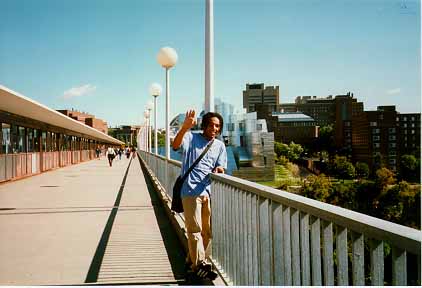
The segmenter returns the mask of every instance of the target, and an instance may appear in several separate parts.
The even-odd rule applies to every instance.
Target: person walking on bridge
[[[114,157],[115,159],[116,154],[113,148],[111,147],[109,147],[106,152],[110,168],[111,166],[112,168],[112,164]]]
[[[188,245],[189,253],[187,260],[195,274],[202,278],[208,278],[212,280],[216,278],[217,274],[211,270],[212,265],[207,263],[207,259],[210,255],[211,249],[211,209],[210,202],[211,184],[210,173],[223,173],[227,167],[227,155],[224,143],[216,138],[223,131],[223,118],[219,113],[209,112],[203,116],[201,124],[202,133],[193,133],[189,131],[196,123],[195,110],[188,110],[183,125],[175,137],[172,146],[175,151],[182,147],[182,164],[181,175],[185,174],[189,168],[209,145],[209,149],[200,161],[189,174],[182,186],[181,193],[188,239]]]

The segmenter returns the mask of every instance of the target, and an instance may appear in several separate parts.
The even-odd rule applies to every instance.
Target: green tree
[[[320,148],[319,149],[328,151],[331,153],[335,150],[334,131],[333,125],[331,123],[330,125],[322,126],[319,130],[319,135],[316,146]]]
[[[356,201],[356,195],[357,191],[356,186],[354,183],[350,184],[341,183],[337,183],[337,184],[333,186],[333,191],[329,198],[329,203],[334,205],[341,206],[341,207],[353,210],[357,210],[360,203]]]
[[[356,176],[359,178],[361,178],[366,179],[369,175],[369,167],[366,163],[362,162],[357,162],[355,165],[356,172]]]
[[[417,178],[418,170],[418,160],[415,156],[411,155],[403,155],[402,157],[401,155],[400,168],[400,177],[405,180],[410,181],[416,181],[418,177]]]
[[[379,200],[379,207],[382,207],[379,212],[378,218],[379,217],[385,220],[412,227],[419,229],[420,227],[420,191],[419,187],[410,185],[405,181],[403,181],[393,186],[380,195]]]
[[[328,198],[332,192],[332,186],[331,181],[323,174],[317,175],[319,176],[313,175],[308,176],[304,181],[304,184],[301,190],[300,194],[306,197],[320,201],[327,202]]]
[[[280,142],[276,142],[275,140],[274,145],[274,150],[277,156],[278,157],[283,156],[287,157],[288,156],[289,146],[286,144]]]
[[[288,154],[287,156],[290,161],[294,161],[299,159],[304,150],[304,149],[300,144],[296,144],[293,142],[291,142],[288,147]]]
[[[377,186],[383,191],[388,188],[389,185],[392,185],[396,183],[395,175],[394,172],[393,172],[387,168],[384,167],[379,169],[376,172],[376,179],[375,181]]]
[[[349,162],[345,156],[335,156],[331,167],[333,174],[340,179],[351,179],[356,176],[355,175],[355,169],[352,163]]]

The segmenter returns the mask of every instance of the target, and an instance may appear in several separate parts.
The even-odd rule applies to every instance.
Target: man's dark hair
[[[224,121],[223,123],[223,118],[219,113],[213,112],[208,112],[202,117],[201,128],[203,130],[205,130],[208,125],[209,125],[210,119],[214,117],[218,118],[220,123],[220,127],[219,134],[220,134],[220,136],[223,131]]]

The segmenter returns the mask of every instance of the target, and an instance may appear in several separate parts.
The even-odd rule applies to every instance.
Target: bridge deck
[[[40,175],[0,185],[0,285],[41,285],[98,283],[111,284],[133,283],[146,284],[184,284],[184,254],[158,200],[143,175],[138,159],[129,160],[123,157],[113,163],[113,167],[109,167],[105,157],[100,160],[95,160],[45,173]]]

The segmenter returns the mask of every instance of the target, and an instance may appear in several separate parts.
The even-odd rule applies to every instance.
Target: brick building
[[[71,118],[89,126],[102,132],[106,134],[108,133],[108,129],[107,122],[104,121],[100,119],[95,118],[95,116],[84,112],[77,111],[72,109],[73,110],[56,110],[59,112]]]
[[[366,122],[366,126],[362,126],[361,129],[357,129],[355,133],[356,137],[363,139],[367,136],[366,147],[366,153],[361,151],[365,151],[365,149],[353,151],[355,161],[362,161],[368,163],[370,167],[376,167],[381,163],[375,163],[380,161],[391,170],[395,171],[399,168],[401,155],[412,154],[419,157],[420,153],[420,113],[405,113],[401,114],[397,112],[395,106],[378,106],[376,111],[365,111],[365,116],[360,121],[364,123]]]

